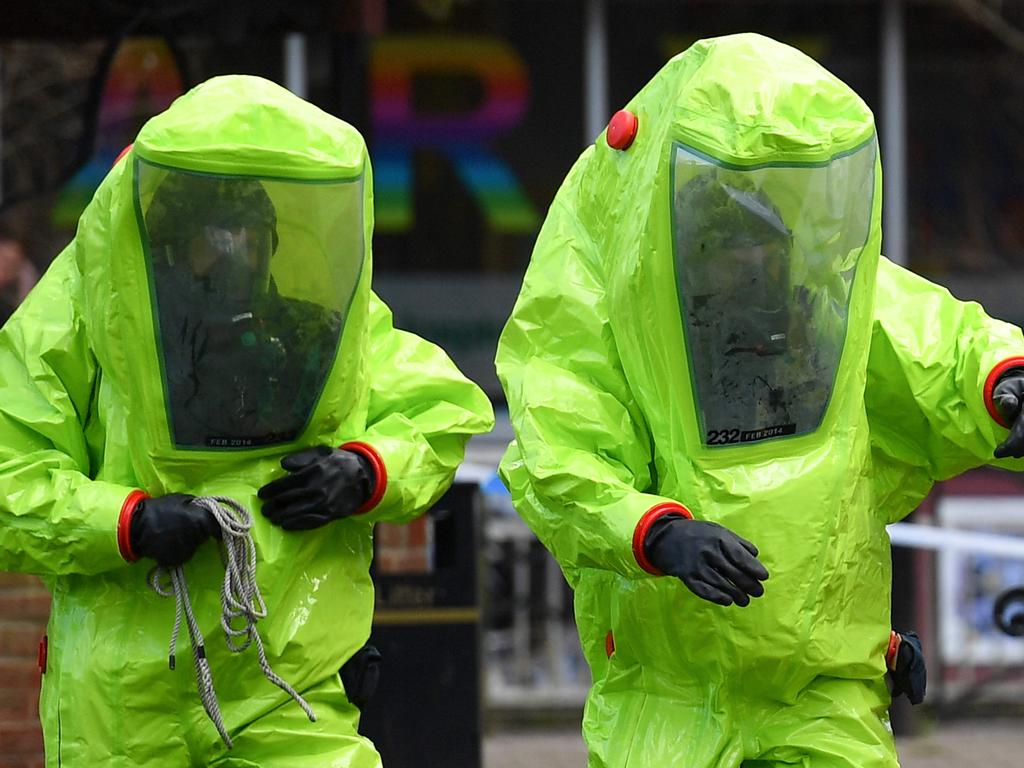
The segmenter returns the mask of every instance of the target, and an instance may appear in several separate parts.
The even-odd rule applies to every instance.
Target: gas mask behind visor
[[[702,268],[696,269],[698,282],[694,287],[693,313],[703,327],[711,327],[724,312],[730,319],[719,328],[725,337],[722,341],[724,355],[751,354],[764,356],[780,354],[786,350],[790,312],[786,302],[786,283],[787,275],[786,254],[789,244],[788,237],[761,243],[747,242],[727,243],[718,248],[706,248],[704,252],[708,257]],[[744,307],[744,312],[735,312],[735,307]]]
[[[247,302],[257,302],[269,290],[269,266],[271,254],[272,231],[268,225],[257,227],[242,225],[234,225],[229,222],[222,225],[211,224],[204,226],[189,247],[189,258],[196,276],[210,294],[220,296],[242,306]]]
[[[704,439],[708,445],[750,442],[813,431],[820,422],[830,397],[844,342],[851,285],[858,256],[868,236],[873,185],[874,143],[827,166],[761,166],[750,170],[719,166],[711,159],[678,143],[673,148],[673,223],[679,295],[695,399]]]
[[[334,359],[346,313],[360,273],[363,256],[362,178],[347,181],[310,183],[170,171],[138,161],[138,200],[144,224],[170,425],[175,444],[182,447],[237,448],[293,441],[309,420]]]

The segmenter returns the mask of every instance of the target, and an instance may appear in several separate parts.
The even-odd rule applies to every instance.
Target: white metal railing
[[[889,527],[893,544],[936,552],[934,589],[935,631],[932,635],[933,651],[940,664],[936,671],[944,683],[937,689],[943,700],[952,702],[968,697],[981,701],[1019,701],[1024,691],[1024,642],[997,629],[994,614],[996,598],[1007,589],[1024,584],[1024,515],[1024,500],[1015,495],[970,495],[944,494],[937,499],[934,512],[937,526],[901,524]]]
[[[946,553],[984,554],[1024,560],[1024,538],[1019,537],[926,525],[906,523],[896,523],[887,527],[893,545],[925,549]]]

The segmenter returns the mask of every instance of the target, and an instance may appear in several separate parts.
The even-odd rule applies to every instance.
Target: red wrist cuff
[[[693,519],[692,513],[684,506],[675,502],[663,502],[652,507],[643,515],[635,527],[632,542],[632,546],[634,557],[642,569],[654,575],[663,575],[662,571],[657,568],[648,560],[644,546],[645,538],[651,527],[658,519],[671,514],[681,515],[688,519]]]
[[[373,468],[375,476],[374,481],[374,489],[370,497],[355,513],[357,515],[364,514],[370,511],[378,504],[385,494],[387,483],[387,471],[383,460],[377,451],[369,444],[359,441],[352,441],[339,446],[341,450],[348,450],[358,453],[368,460]]]
[[[137,561],[138,557],[132,549],[130,531],[132,517],[137,504],[142,500],[150,496],[143,491],[134,489],[124,500],[119,516],[117,526],[117,540],[119,551],[124,560],[130,563]]]
[[[896,655],[901,641],[900,635],[896,631],[891,631],[888,647],[886,653],[886,665],[889,670],[893,670],[895,666]]]
[[[1009,370],[1015,368],[1024,368],[1024,356],[1013,356],[1002,361],[992,368],[984,385],[983,396],[986,407],[991,417],[999,424],[1009,430],[1012,426],[1005,421],[995,406],[993,398],[994,389],[1002,375]]]

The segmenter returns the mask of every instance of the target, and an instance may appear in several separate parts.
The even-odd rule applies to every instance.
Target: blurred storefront
[[[667,59],[701,37],[753,29],[789,42],[817,58],[859,92],[878,114],[887,178],[905,175],[905,226],[894,221],[887,250],[923,273],[948,284],[964,298],[981,298],[995,315],[1020,323],[1024,312],[1010,288],[1024,273],[1024,192],[1022,186],[1021,33],[999,36],[956,4],[945,2],[731,2],[647,0],[412,0],[307,0],[254,7],[240,0],[129,3],[105,0],[85,5],[63,1],[47,4],[46,15],[28,3],[6,3],[0,28],[0,161],[0,216],[32,220],[32,259],[43,267],[71,232],[77,213],[117,153],[148,115],[161,109],[182,89],[218,73],[250,71],[300,88],[311,101],[353,123],[368,139],[374,164],[377,225],[375,267],[379,291],[397,304],[398,322],[441,343],[500,400],[491,362],[495,340],[512,302],[546,208],[575,157],[603,127],[603,118],[625,103]],[[1001,3],[1001,25],[1012,33],[1024,12],[1024,3]],[[886,134],[890,122],[907,128],[899,153]],[[902,51],[904,78],[891,65],[892,39]],[[903,8],[894,23],[890,8]]]

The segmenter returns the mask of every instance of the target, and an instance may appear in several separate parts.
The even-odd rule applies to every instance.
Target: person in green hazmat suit
[[[364,644],[370,632],[374,591],[368,572],[375,521],[406,521],[430,506],[448,488],[469,437],[492,426],[491,403],[435,345],[393,327],[390,311],[371,290],[372,180],[366,145],[355,129],[267,80],[226,75],[197,86],[145,124],[130,150],[114,165],[83,214],[73,240],[0,333],[0,569],[40,574],[52,592],[40,709],[48,766],[380,766],[378,752],[357,732],[358,714],[337,672]],[[226,574],[217,538],[228,534],[200,497],[227,496],[252,511],[257,583],[269,615],[258,625],[267,661],[315,712],[315,723],[260,671],[254,651],[231,653],[224,641],[219,593]],[[212,677],[230,750],[207,717],[188,664],[168,670],[168,643],[175,620],[175,604],[150,588],[146,574],[156,565],[184,568],[198,633]]]
[[[887,712],[893,693],[920,694],[923,672],[919,643],[903,643],[890,630],[891,560],[886,525],[911,513],[935,482],[987,462],[1021,471],[1024,452],[1024,338],[1019,331],[880,256],[881,176],[873,114],[852,90],[801,52],[761,36],[746,34],[701,41],[666,64],[580,157],[552,202],[513,312],[501,336],[496,360],[515,433],[500,470],[519,512],[560,563],[573,589],[580,640],[594,679],[582,720],[591,768],[763,768],[794,765],[816,768],[879,768],[898,765]]]

